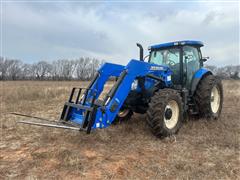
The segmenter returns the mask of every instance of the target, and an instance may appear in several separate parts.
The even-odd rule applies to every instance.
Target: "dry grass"
[[[225,101],[221,118],[217,121],[208,121],[204,119],[196,120],[191,118],[185,123],[176,137],[169,138],[162,140],[156,139],[150,132],[144,123],[145,115],[135,114],[130,121],[102,130],[98,130],[89,135],[72,131],[37,127],[31,127],[27,125],[20,125],[16,124],[16,120],[22,119],[6,114],[9,112],[15,111],[54,119],[58,118],[63,104],[67,99],[72,86],[86,86],[88,83],[72,82],[1,82],[0,96],[1,100],[1,114],[0,121],[1,125],[0,158],[0,179],[107,179],[239,179],[240,173],[239,139],[240,135],[239,119],[240,81],[224,81],[224,88]]]

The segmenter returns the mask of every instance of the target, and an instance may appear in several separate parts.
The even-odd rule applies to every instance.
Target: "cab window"
[[[180,82],[180,49],[178,48],[171,48],[167,49],[163,49],[157,50],[152,51],[150,55],[150,59],[149,62],[152,63],[160,65],[165,65],[167,66],[173,71],[172,80],[174,84],[179,84]]]
[[[150,63],[152,63],[160,65],[164,65],[171,66],[177,64],[179,64],[180,60],[180,53],[179,49],[175,48],[172,48],[170,49],[156,50],[151,52],[150,59]]]
[[[183,59],[184,73],[182,73],[186,75],[186,84],[188,87],[191,83],[193,76],[200,67],[200,60],[199,51],[196,47],[188,46],[184,46],[183,49]]]

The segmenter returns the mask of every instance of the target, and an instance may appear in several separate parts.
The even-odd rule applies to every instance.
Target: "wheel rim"
[[[165,124],[168,129],[173,129],[176,125],[178,121],[179,117],[179,108],[178,103],[174,100],[172,100],[166,105],[164,115],[164,120]],[[168,111],[171,111],[170,115],[169,115]]]
[[[220,103],[220,95],[219,90],[215,85],[212,89],[211,94],[211,108],[213,113],[217,113],[219,109]]]
[[[119,117],[123,117],[127,116],[128,112],[129,114],[129,109],[122,109],[124,110],[120,110],[118,114]]]

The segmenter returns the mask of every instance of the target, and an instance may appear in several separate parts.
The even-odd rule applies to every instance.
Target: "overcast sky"
[[[46,60],[50,61],[65,58],[75,58],[83,56],[93,57],[107,61],[118,63],[125,64],[132,58],[138,58],[138,50],[135,43],[139,42],[143,44],[145,49],[145,53],[147,53],[147,46],[166,42],[186,39],[203,41],[205,45],[203,49],[203,56],[210,56],[209,64],[220,66],[233,64],[234,65],[239,64],[239,3],[235,2],[228,3],[184,2],[174,2],[170,3],[162,2],[118,2],[98,3],[76,2],[72,3],[62,2],[48,3],[32,2],[8,2],[4,1],[2,4],[2,44],[3,56],[20,59],[26,62],[32,63],[41,60]]]

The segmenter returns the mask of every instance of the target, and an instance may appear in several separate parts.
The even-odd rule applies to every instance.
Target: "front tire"
[[[195,96],[195,101],[197,105],[199,111],[199,115],[200,117],[204,117],[210,119],[218,119],[221,113],[223,100],[223,90],[221,80],[212,75],[209,75],[205,77],[200,81],[198,86],[196,90]]]
[[[126,108],[122,109],[121,109],[118,114],[116,118],[114,119],[113,124],[115,124],[130,120],[133,114],[132,110],[128,109],[124,109]]]
[[[149,126],[153,134],[158,137],[161,138],[169,136],[178,132],[181,126],[183,117],[183,108],[181,96],[179,94],[176,90],[165,88],[167,89],[162,89],[158,92],[156,92],[154,96],[151,99],[147,113],[147,123]]]

